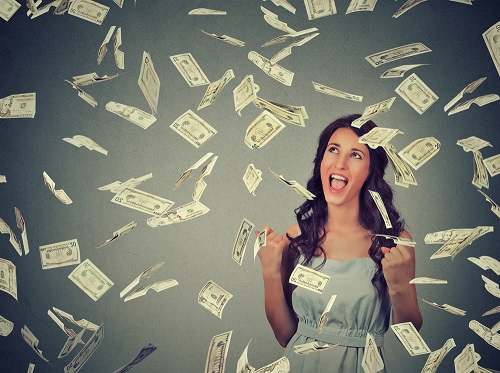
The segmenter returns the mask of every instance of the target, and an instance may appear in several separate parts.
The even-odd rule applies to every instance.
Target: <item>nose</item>
[[[334,164],[337,169],[341,170],[345,170],[346,168],[346,159],[345,155],[338,155],[336,158],[335,164]]]

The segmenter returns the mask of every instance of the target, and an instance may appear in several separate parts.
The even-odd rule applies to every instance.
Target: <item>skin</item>
[[[328,207],[328,220],[325,226],[326,236],[323,246],[328,258],[344,261],[356,258],[369,256],[368,250],[371,245],[371,232],[363,228],[359,222],[359,212],[360,206],[359,197],[361,188],[369,174],[370,156],[367,146],[358,142],[358,137],[350,128],[339,128],[332,135],[328,143],[320,168],[323,189]],[[296,237],[299,233],[298,225],[294,224],[280,235],[267,226],[266,245],[259,250],[258,255],[261,260],[265,294],[265,309],[268,320],[280,345],[285,347],[296,331],[298,322],[291,303],[291,294],[295,287],[287,282],[293,269],[293,263],[287,252],[290,241],[286,236]],[[413,247],[398,245],[392,248],[384,247],[380,248],[385,257],[381,261],[392,305],[392,320],[394,324],[411,321],[418,331],[422,325],[422,318],[418,305],[415,286],[408,283],[415,277],[415,256]],[[330,174],[341,175],[349,181],[342,190],[334,190],[330,185]],[[402,231],[399,237],[412,238],[407,231]],[[261,232],[255,230],[256,236]]]

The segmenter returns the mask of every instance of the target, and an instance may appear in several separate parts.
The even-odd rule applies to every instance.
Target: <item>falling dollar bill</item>
[[[41,359],[48,363],[49,363],[49,359],[45,358],[42,352],[38,347],[38,345],[39,341],[26,325],[25,324],[21,330],[21,334],[26,343],[30,346]]]
[[[106,104],[106,110],[123,118],[135,124],[144,129],[146,129],[157,120],[153,115],[145,112],[135,107],[130,106],[111,101]]]
[[[332,295],[329,300],[319,320],[318,325],[318,333],[321,333],[328,320],[328,314],[330,311],[337,296],[338,295]]]
[[[257,256],[259,250],[264,246],[266,246],[267,242],[267,229],[266,229],[262,231],[261,231],[257,237],[256,236],[256,240],[254,244],[254,263]]]
[[[227,12],[225,11],[216,10],[204,8],[195,8],[188,12],[188,15],[227,15]]]
[[[102,244],[96,248],[100,248],[112,242],[122,236],[128,233],[138,225],[133,221],[113,232],[113,237],[109,239],[108,239]]]
[[[120,292],[120,298],[121,298],[133,289],[141,280],[146,279],[152,276],[164,263],[165,262],[159,262],[145,270],[137,277],[124,289]]]
[[[64,373],[76,373],[80,371],[85,364],[90,358],[102,342],[104,335],[104,327],[102,323],[99,327],[90,338],[85,345],[73,359],[64,369]]]
[[[48,174],[44,171],[43,173],[44,183],[46,186],[57,199],[64,204],[70,204],[73,202],[65,192],[63,189],[60,189],[56,190],[54,181],[50,178]]]
[[[481,96],[460,103],[458,104],[448,112],[448,115],[452,115],[465,110],[468,110],[472,104],[475,104],[481,107],[496,101],[500,100],[500,96],[496,94],[489,94]]]
[[[465,152],[474,152],[480,150],[485,147],[488,146],[494,147],[488,141],[481,139],[478,137],[474,136],[470,136],[465,139],[462,139],[457,141],[457,145],[459,145],[463,148]]]
[[[299,355],[306,355],[315,352],[327,350],[335,347],[339,345],[338,343],[334,344],[323,344],[323,345],[316,341],[312,342],[310,342],[293,346],[294,348],[294,353],[298,354]]]
[[[391,325],[391,328],[394,332],[397,337],[411,356],[415,356],[423,354],[427,354],[431,352],[429,348],[414,326],[410,321],[402,323]]]
[[[26,93],[22,94],[14,94],[0,99],[0,119],[17,118],[34,118],[36,111],[36,93]],[[0,6],[0,13],[1,11],[1,4]]]
[[[150,55],[148,52],[144,51],[143,53],[141,67],[138,80],[138,84],[142,91],[152,111],[152,114],[155,115],[157,111],[158,105],[160,86],[160,81],[155,69]]]
[[[414,43],[382,51],[365,57],[366,60],[374,67],[397,60],[404,58],[413,56],[425,53],[431,52],[431,50],[422,43]]]
[[[386,70],[385,72],[381,74],[380,78],[398,78],[403,77],[406,72],[414,68],[421,66],[427,65],[429,64],[410,64],[408,65],[403,65]]]
[[[238,360],[236,369],[236,373],[253,373],[255,370],[255,368],[249,364],[248,355],[248,348],[251,341],[252,340],[250,340]]]
[[[278,104],[264,99],[259,97],[257,97],[253,102],[255,106],[262,110],[266,110],[273,114],[274,116],[283,121],[294,124],[301,127],[305,127],[304,119],[306,119],[301,109],[297,110],[300,107],[293,107],[289,105]]]
[[[294,73],[277,64],[272,64],[270,60],[254,51],[250,51],[248,55],[248,59],[254,63],[258,67],[266,74],[272,78],[283,84],[287,86],[291,86],[293,81]]]
[[[379,193],[375,191],[369,190],[369,192],[377,207],[384,221],[386,228],[392,228],[392,224],[384,204],[382,198]]]
[[[271,0],[276,6],[280,6],[294,14],[295,14],[296,10],[297,9],[286,0]]]
[[[500,206],[487,195],[483,192],[481,190],[477,189],[478,192],[482,194],[485,198],[491,205],[491,210],[496,216],[500,218]]]
[[[426,362],[422,369],[421,373],[436,373],[437,369],[443,360],[450,350],[456,346],[453,338],[449,338],[441,348],[430,353]]]
[[[482,155],[480,151],[473,151],[474,164],[473,177],[472,184],[479,189],[483,188],[481,187],[489,188],[489,180],[487,170],[484,164]]]
[[[444,109],[445,113],[447,111],[462,98],[464,94],[472,93],[473,92],[480,86],[485,79],[486,81],[486,77],[482,77],[469,84],[456,95],[449,103],[445,105]]]
[[[77,239],[70,240],[44,245],[39,247],[40,252],[41,264],[43,270],[78,264],[81,262],[80,254],[80,250]]]
[[[482,316],[486,316],[498,313],[500,312],[500,306],[497,306],[489,310],[482,314]]]
[[[22,5],[17,2],[18,1],[12,0],[4,0],[0,1],[0,18],[4,19],[5,21],[9,21],[9,20],[16,12],[20,7]]]
[[[351,125],[356,128],[360,128],[368,121],[379,115],[389,111],[392,106],[393,102],[395,101],[396,97],[391,98],[387,99],[378,103],[371,105],[365,108],[363,114],[352,122]]]
[[[294,47],[301,46],[308,42],[320,34],[318,33],[314,33],[302,37],[294,42],[293,42],[286,47],[282,49],[273,56],[270,60],[271,64],[275,64],[284,58],[290,55],[291,55],[293,46]]]
[[[430,259],[449,257],[453,258],[476,239],[488,233],[493,232],[493,226],[479,226],[473,229],[460,230],[460,229],[446,231],[443,233],[449,237],[441,247],[432,255]],[[432,235],[439,235],[441,232],[429,233],[424,240],[431,240]],[[445,232],[450,232],[452,236],[450,236]]]
[[[373,128],[367,133],[359,137],[358,142],[361,143],[366,144],[374,149],[380,146],[383,147],[398,134],[403,134],[403,132],[398,129],[379,127]]]
[[[244,218],[240,225],[235,241],[233,245],[232,256],[233,260],[241,266],[242,262],[244,256],[248,241],[255,226],[255,225],[248,220],[249,219]]]
[[[498,298],[500,298],[500,288],[499,284],[491,280],[487,277],[483,275],[481,275],[481,277],[485,283],[485,289],[492,295]]]
[[[383,369],[384,369],[384,363],[381,357],[378,349],[376,343],[375,339],[371,333],[367,333],[364,351],[362,361],[362,366],[365,372],[366,373],[375,373]]]
[[[111,26],[106,35],[105,38],[101,44],[100,48],[99,46],[97,61],[97,62],[99,66],[103,59],[107,52],[107,45],[109,42],[116,28],[116,26]]]
[[[395,176],[395,184],[406,187],[410,185],[417,185],[417,182],[410,168],[406,162],[400,157],[395,147],[392,144],[388,143],[383,147],[385,151],[394,170]]]
[[[290,372],[290,363],[287,357],[282,357],[276,361],[265,366],[255,370],[254,373],[286,373]]]
[[[85,319],[77,320],[74,319],[73,315],[70,314],[55,307],[53,307],[53,311],[60,317],[65,320],[84,329],[92,331],[94,331],[98,330],[99,326]],[[49,309],[49,315],[53,314]],[[55,319],[51,316],[54,320],[55,322]],[[59,324],[58,322],[55,323]]]
[[[330,276],[302,265],[298,264],[294,269],[289,278],[289,283],[299,286],[317,293],[322,294],[322,293],[330,279]]]
[[[104,191],[108,190],[113,193],[117,193],[122,191],[126,188],[134,188],[153,177],[152,173],[145,175],[138,178],[132,178],[128,180],[125,182],[116,181],[114,182],[98,188],[100,190]]]
[[[274,176],[288,186],[293,190],[299,195],[309,200],[313,200],[316,196],[304,187],[294,180],[286,180],[283,176],[278,174],[270,168],[269,169]]]
[[[392,18],[397,18],[412,8],[423,2],[428,1],[426,0],[408,0],[393,14]]]
[[[188,84],[190,87],[194,87],[209,84],[210,82],[201,68],[194,58],[190,53],[185,53],[177,55],[170,56],[171,61]]]
[[[128,372],[134,368],[139,364],[146,358],[154,352],[156,351],[157,347],[150,343],[148,346],[143,347],[137,356],[129,363],[114,371],[113,373],[124,373]]]
[[[377,2],[377,0],[351,0],[351,1],[346,12],[346,14],[353,13],[351,12],[368,11],[373,11]]]
[[[0,317],[0,336],[8,336],[12,331],[14,327],[14,323],[1,316]]]
[[[255,190],[262,180],[262,172],[259,170],[252,163],[247,166],[247,167],[245,172],[243,176],[243,180],[248,190],[251,194],[255,195]]]
[[[104,148],[91,139],[85,136],[81,135],[74,135],[73,137],[69,138],[65,138],[61,139],[77,147],[79,147],[83,146],[90,150],[94,150],[102,154],[107,155],[108,151]]]
[[[68,14],[85,20],[96,24],[101,25],[103,22],[110,8],[99,3],[95,2],[91,0],[74,0],[69,7]]]
[[[119,75],[117,74],[111,76],[105,75],[101,77],[98,76],[97,73],[93,72],[94,73],[82,74],[84,75],[73,76],[73,84],[74,84],[78,86],[86,86],[97,83],[108,81],[117,77]]]
[[[491,269],[495,274],[500,275],[500,261],[492,257],[488,256],[481,256],[478,258],[483,264],[484,262],[485,268],[482,269]]]
[[[446,280],[437,279],[426,277],[416,277],[409,281],[409,284],[446,284],[449,282]]]
[[[82,343],[82,340],[85,329],[82,329],[79,333],[72,336],[69,336],[67,340],[59,353],[58,358],[62,358],[66,356],[71,353],[76,346],[80,343]]]
[[[193,201],[174,209],[168,211],[161,216],[147,219],[147,224],[152,227],[156,227],[179,223],[196,218],[205,214],[211,210],[209,208],[198,201]]]
[[[207,35],[211,37],[225,42],[231,45],[236,46],[242,47],[245,46],[245,42],[230,36],[226,35],[221,35],[221,36],[211,33],[206,32],[202,30],[199,30],[202,32]]]
[[[469,323],[469,328],[475,332],[479,336],[487,343],[494,347],[498,350],[500,350],[500,334],[492,330],[486,326],[475,320],[471,320]]]
[[[200,110],[214,103],[221,92],[228,82],[234,78],[234,73],[232,69],[228,69],[220,79],[214,82],[210,83],[207,89],[198,106],[197,110]]]
[[[216,134],[217,130],[211,126],[204,120],[191,110],[188,110],[174,121],[169,127],[186,140],[197,148],[198,148],[206,142]]]
[[[65,79],[64,81],[65,81],[71,85],[78,93],[78,97],[79,97],[90,105],[95,108],[97,106],[97,102],[94,97],[93,97],[89,94],[83,90],[78,86],[72,82],[69,82],[71,81]]]
[[[224,373],[227,355],[231,339],[232,331],[233,330],[214,336],[211,341],[208,350],[206,362],[205,367],[205,373]]]
[[[69,274],[68,278],[73,282],[92,299],[96,301],[104,295],[114,284],[111,280],[90,261],[90,259],[87,259],[79,265]]]
[[[271,113],[264,110],[248,127],[246,131],[244,142],[249,148],[254,149],[261,148],[274,138],[281,130],[285,128],[285,125]]]
[[[482,324],[475,320],[471,320],[469,323],[469,328],[472,330],[486,342],[500,351],[500,334],[491,330],[491,329]]]
[[[357,102],[361,102],[363,98],[363,96],[361,96],[341,91],[324,85],[313,81],[313,86],[315,90],[315,91],[329,95],[345,99],[352,100]]]
[[[174,190],[177,188],[190,178],[193,171],[198,168],[210,158],[214,153],[210,152],[206,154],[201,158],[194,164],[181,174],[177,180],[174,185]]]
[[[466,315],[466,311],[450,305],[446,304],[444,304],[440,305],[434,302],[432,302],[432,303],[424,299],[421,299],[421,300],[430,305],[448,312],[453,314],[461,316],[465,316]]]
[[[440,98],[434,93],[414,72],[404,80],[395,90],[411,107],[421,115]]]
[[[111,201],[112,202],[122,206],[126,207],[152,215],[156,216],[160,216],[166,213],[174,204],[174,202],[158,196],[133,188],[124,188],[113,197]]]
[[[216,316],[221,319],[222,317],[222,313],[227,303],[233,296],[233,295],[214,282],[215,281],[209,280],[203,287],[200,291],[198,295],[198,303],[206,309]]]
[[[115,35],[114,36],[114,57],[116,66],[120,69],[124,69],[124,52],[120,50],[119,49],[122,43],[121,28],[120,26],[116,31]]]
[[[417,139],[408,145],[402,150],[398,153],[401,158],[409,165],[414,169],[417,170],[424,164],[426,163],[433,157],[438,153],[441,147],[441,143],[437,139],[433,137],[427,137],[425,138]]]
[[[335,0],[304,0],[304,2],[307,14],[309,20],[313,20],[319,18],[332,15],[337,13],[336,5],[335,4]]]
[[[233,91],[234,102],[235,106],[235,110],[240,117],[242,109],[257,98],[256,93],[257,93],[256,86],[254,82],[253,75],[247,75],[241,82]]]
[[[136,289],[124,298],[124,302],[143,296],[151,289],[157,292],[157,293],[163,291],[179,284],[175,279],[168,279],[166,280],[162,280]]]
[[[317,28],[311,28],[304,30],[296,31],[290,27],[284,22],[279,20],[277,15],[269,10],[262,6],[260,7],[264,14],[264,20],[271,26],[277,29],[285,32],[294,36],[298,36],[306,34],[317,30]]]
[[[499,49],[500,43],[500,20],[496,24],[492,25],[489,29],[485,31],[482,35],[487,47],[491,57],[499,75],[500,75],[500,47]]]
[[[22,248],[21,243],[15,234],[7,223],[1,218],[0,219],[0,232],[3,234],[8,234],[9,236],[9,241],[19,255],[20,256],[22,256]]]
[[[465,373],[469,372],[474,371],[478,368],[477,361],[478,361],[476,353],[475,354],[474,344],[467,344],[459,355],[455,357],[454,361],[455,373]]]
[[[483,159],[483,163],[492,178],[493,177],[497,175],[500,174],[500,153],[485,159]]]

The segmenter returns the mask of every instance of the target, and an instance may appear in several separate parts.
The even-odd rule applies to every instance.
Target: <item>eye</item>
[[[351,157],[357,159],[362,159],[361,155],[359,153],[355,152],[354,152],[350,154]]]
[[[334,153],[338,153],[338,150],[336,146],[331,146],[328,150],[329,152]]]

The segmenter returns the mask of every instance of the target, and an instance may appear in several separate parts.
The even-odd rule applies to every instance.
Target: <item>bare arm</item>
[[[262,264],[262,273],[264,282],[265,304],[265,310],[267,318],[280,345],[285,347],[297,329],[297,319],[293,310],[291,302],[291,294],[292,288],[288,281],[293,268],[293,262],[288,253],[289,240],[286,236],[286,232],[293,236],[293,227],[281,235],[276,234],[271,228],[267,227],[266,245],[259,250],[258,254]]]
[[[415,277],[415,257],[414,248],[402,245],[398,245],[391,249],[383,247],[381,251],[385,254],[382,263],[384,274],[388,285],[389,293],[392,305],[393,319],[394,324],[411,321],[418,331],[424,322],[418,305],[416,289],[415,285],[408,282]],[[402,231],[400,237],[412,239],[407,231]]]

